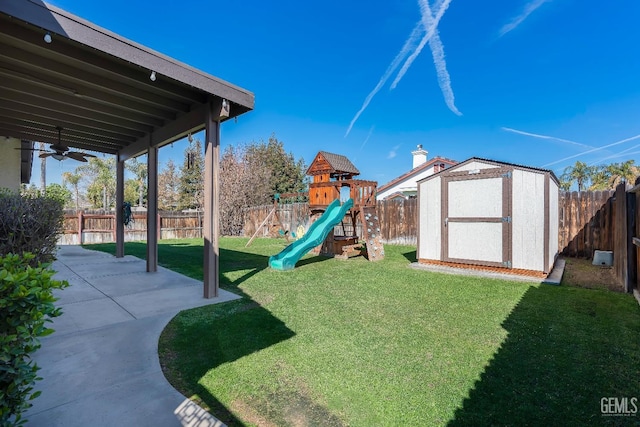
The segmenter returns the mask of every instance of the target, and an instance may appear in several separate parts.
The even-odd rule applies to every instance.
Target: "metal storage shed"
[[[420,263],[450,263],[497,267],[534,273],[547,273],[551,271],[558,252],[558,181],[552,171],[478,158],[471,158],[446,170],[428,177],[418,182],[419,209],[417,257]]]

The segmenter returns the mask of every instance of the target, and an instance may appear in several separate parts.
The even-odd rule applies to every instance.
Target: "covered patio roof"
[[[157,208],[157,148],[198,131],[205,129],[205,296],[213,296],[217,291],[217,217],[218,193],[219,123],[254,109],[254,95],[250,92],[111,32],[61,9],[39,0],[0,0],[0,135],[28,141],[55,143],[58,138],[57,127],[62,127],[61,142],[68,147],[116,155],[118,188],[116,214],[120,214],[123,200],[124,160],[147,153],[149,166],[149,228],[153,230]],[[148,233],[148,272],[157,269],[157,243],[154,231]],[[124,232],[120,220],[117,239],[118,256],[123,256]]]
[[[223,120],[237,116],[254,108],[254,95],[247,91],[122,37],[58,8],[38,0],[0,0],[0,135],[51,143],[57,140],[56,126],[62,127],[62,142],[70,147],[120,155],[124,159],[143,153],[150,145],[159,147],[204,128],[206,105],[211,101],[226,99],[229,103],[228,115]],[[50,44],[44,40],[47,32],[50,36]],[[150,79],[155,71],[155,80]]]

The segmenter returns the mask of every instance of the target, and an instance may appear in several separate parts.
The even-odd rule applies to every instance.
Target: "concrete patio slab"
[[[130,269],[123,269],[119,274],[97,275],[88,278],[95,287],[105,294],[111,297],[129,295],[164,289],[178,289],[186,287],[192,287],[199,288],[196,293],[202,294],[202,282],[184,276],[170,270],[159,267],[157,272],[153,272],[149,273],[145,272],[146,264],[138,265],[136,271],[127,271]],[[145,280],[141,280],[141,276],[148,276]]]
[[[237,299],[237,295],[221,290],[217,299],[203,299],[202,283],[163,268],[154,273],[145,273],[146,263],[134,257],[116,258],[108,254],[87,250],[77,246],[61,246],[53,267],[59,271],[54,278],[69,280],[70,287],[55,293],[61,298],[57,304],[63,311],[63,315],[55,319],[52,326],[57,332],[42,340],[42,346],[33,357],[40,368],[39,375],[44,379],[36,383],[36,389],[42,391],[42,395],[33,401],[34,406],[25,414],[29,426],[109,426],[123,425],[171,427],[184,426],[224,426],[221,422],[177,392],[165,379],[160,366],[157,352],[159,336],[166,325],[180,310]]]
[[[203,291],[201,287],[192,287],[186,288],[170,288],[116,297],[113,298],[120,306],[137,318],[142,318],[156,315],[168,312],[178,312],[187,309],[210,304],[209,300],[203,298]],[[216,301],[217,303],[230,301],[238,298],[237,296],[228,292],[221,292]]]
[[[104,296],[98,299],[86,300],[68,304],[58,304],[62,307],[64,315],[54,319],[50,327],[54,329],[59,336],[114,324],[135,319],[136,318],[112,300]]]

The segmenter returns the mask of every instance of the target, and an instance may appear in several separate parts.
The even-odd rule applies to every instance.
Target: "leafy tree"
[[[174,162],[170,159],[169,159],[165,167],[158,175],[158,208],[161,210],[174,210],[178,207],[179,197],[179,176]]]
[[[129,179],[124,181],[124,201],[130,203],[132,206],[136,200],[139,200],[139,181],[135,179]]]
[[[148,174],[147,170],[148,168],[146,162],[138,162],[136,158],[133,158],[126,162],[125,161],[125,166],[128,170],[134,174],[135,178],[137,194],[138,206],[142,207],[143,205],[147,190],[147,178]]]
[[[198,139],[194,139],[190,137],[189,144],[185,151],[185,156],[183,165],[180,171],[179,190],[179,209],[202,209],[204,202],[204,158],[202,144]]]
[[[89,183],[87,189],[87,197],[92,205],[97,208],[101,207],[105,210],[112,206],[115,200],[116,180],[116,172],[115,157],[109,157],[105,159],[98,157],[90,158],[88,163],[78,167],[75,171],[81,174],[87,179]]]
[[[72,200],[72,195],[70,191],[65,187],[57,183],[53,183],[46,186],[46,195],[45,197],[53,199],[59,202],[61,206],[65,206],[69,202]]]
[[[76,211],[79,210],[79,185],[83,175],[77,173],[65,172],[62,174],[63,184],[69,183],[73,187],[75,199],[75,207]]]
[[[41,194],[41,189],[40,189],[33,184],[30,185],[22,184],[20,194],[24,197],[32,198],[39,197]]]
[[[283,142],[279,141],[273,134],[267,142],[253,143],[246,148],[246,156],[255,164],[264,164],[270,171],[270,175],[269,184],[272,195],[276,193],[287,193],[304,191],[306,188],[305,177],[306,168],[303,159],[296,160],[292,153],[286,153]]]
[[[593,167],[589,166],[584,162],[576,161],[575,165],[565,168],[564,172],[560,178],[564,181],[572,183],[576,182],[578,187],[578,191],[583,191],[587,183],[591,179],[594,169]]]

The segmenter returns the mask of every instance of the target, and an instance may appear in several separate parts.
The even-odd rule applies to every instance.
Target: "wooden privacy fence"
[[[115,212],[111,211],[66,211],[64,217],[64,232],[59,238],[58,244],[75,244],[115,242]],[[178,212],[160,211],[157,220],[158,225],[157,234],[159,239],[188,238],[202,238],[202,214],[197,212]],[[131,222],[125,228],[125,241],[139,241],[147,239],[147,226],[146,213],[133,213]]]
[[[417,241],[417,199],[377,201],[377,211],[381,226],[382,239],[385,244],[400,244],[415,245]],[[309,203],[296,203],[292,204],[281,204],[277,206],[278,219],[270,218],[257,235],[262,237],[277,236],[280,229],[291,232],[296,232],[298,226],[302,226],[306,229],[309,224]],[[273,204],[259,207],[248,208],[245,212],[245,219],[244,236],[252,236],[273,208]],[[338,225],[335,231],[337,236],[342,234],[342,225]],[[361,225],[358,220],[356,226],[357,232],[360,237]]]
[[[614,243],[613,226],[615,206],[613,200],[615,191],[585,191],[581,192],[559,192],[559,250],[562,255],[572,257],[584,257],[591,258],[595,250],[613,250]]]
[[[560,192],[559,197],[559,251],[563,256],[591,258],[595,250],[614,250],[614,220],[615,208],[614,199],[615,191],[584,191],[582,192]],[[377,201],[377,209],[380,220],[383,243],[415,245],[417,241],[418,204],[416,198],[404,200]],[[309,218],[308,203],[280,204],[277,209],[279,222],[272,220],[267,222],[259,236],[277,236],[278,229],[295,231],[299,225],[308,226]],[[268,205],[247,209],[245,213],[245,221],[244,236],[252,236],[274,206]],[[336,230],[336,234],[341,234],[340,225]],[[360,224],[355,225],[360,231]]]
[[[634,187],[628,188],[626,183],[619,184],[615,191],[571,193],[563,193],[560,197],[560,247],[565,255],[593,257],[593,250],[613,250],[614,270],[617,284],[626,292],[633,292],[640,303],[638,276],[640,264],[640,209],[640,178]]]

